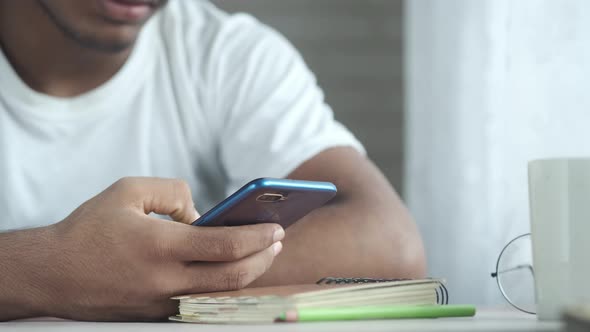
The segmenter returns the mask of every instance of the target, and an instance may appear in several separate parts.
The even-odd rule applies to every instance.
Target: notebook
[[[590,331],[590,305],[577,305],[566,309],[563,314],[563,319],[565,323],[564,331],[569,332],[575,332]]]
[[[448,303],[448,293],[441,279],[399,280],[370,279],[365,278],[325,278],[314,284],[295,285],[254,288],[249,288],[236,291],[186,295],[172,298],[179,301],[179,315],[171,316],[169,320],[193,323],[268,323],[273,322],[287,311],[321,308],[341,308],[365,306],[396,305],[432,305]]]

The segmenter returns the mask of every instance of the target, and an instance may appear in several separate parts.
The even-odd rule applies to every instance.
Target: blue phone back
[[[337,190],[334,184],[327,182],[266,178],[262,178],[251,181],[198,219],[191,225],[200,226],[236,226],[263,223],[276,223],[286,228],[315,209],[322,206],[336,195]]]

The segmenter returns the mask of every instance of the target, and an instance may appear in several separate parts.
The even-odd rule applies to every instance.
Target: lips
[[[147,20],[153,13],[161,3],[161,0],[99,0],[103,8],[106,15],[110,20],[122,23],[138,23]]]

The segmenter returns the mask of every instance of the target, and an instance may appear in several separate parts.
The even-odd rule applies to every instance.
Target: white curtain
[[[493,271],[499,251],[512,238],[529,230],[527,175],[527,161],[536,158],[567,156],[590,156],[590,1],[577,0],[486,0],[411,0],[406,2],[406,69],[407,89],[406,198],[424,236],[428,254],[430,274],[447,278],[452,301],[456,303],[500,304],[504,302],[489,272]]]

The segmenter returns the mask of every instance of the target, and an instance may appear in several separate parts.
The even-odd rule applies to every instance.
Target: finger
[[[176,179],[152,178],[124,178],[118,181],[112,186],[112,190],[119,193],[119,197],[144,213],[148,214],[153,212],[158,214],[167,215],[176,221],[189,224],[195,221],[199,216],[194,206],[190,188],[186,182]]]
[[[275,258],[280,252],[282,248],[282,244],[280,241],[275,243],[270,247],[262,251],[235,262],[215,263],[194,263],[188,266],[186,274],[187,280],[187,289],[183,290],[186,293],[197,293],[208,292],[229,291],[241,289],[245,287],[263,275],[271,266]]]
[[[268,248],[274,243],[283,239],[285,235],[283,228],[276,224],[262,224],[232,227],[199,227],[170,223],[166,225],[166,230],[161,232],[162,250],[168,253],[175,259],[187,261],[231,262],[244,258]]]

